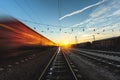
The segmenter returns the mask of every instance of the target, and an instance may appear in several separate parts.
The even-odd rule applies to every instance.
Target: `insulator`
[[[101,33],[96,33],[99,34]]]
[[[60,30],[61,32],[61,27]]]
[[[103,29],[103,32],[105,32],[105,29]]]
[[[73,28],[72,31],[73,33]]]
[[[77,38],[77,36],[74,37]]]
[[[83,28],[83,33],[85,31]]]
[[[114,32],[113,28],[112,31],[113,32]]]

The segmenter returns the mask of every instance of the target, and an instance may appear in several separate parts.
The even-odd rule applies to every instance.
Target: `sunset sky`
[[[2,17],[4,15],[8,15],[12,16],[21,21],[25,24],[39,33],[43,35],[53,41],[57,43],[73,43],[80,42],[93,41],[93,35],[94,35],[96,40],[111,37],[120,36],[120,0],[0,0],[0,17]]]

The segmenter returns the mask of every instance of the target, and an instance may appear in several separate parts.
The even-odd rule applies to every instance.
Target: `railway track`
[[[91,52],[94,52],[100,54],[104,54],[109,55],[116,56],[120,57],[120,52],[108,51],[97,50],[89,49],[80,49],[83,50]]]
[[[109,56],[108,52],[105,53],[104,51],[104,53],[100,52],[95,51],[97,52],[93,51],[87,50],[74,50],[79,52],[78,55],[85,57],[89,59],[98,64],[99,64],[109,67],[111,69],[115,69],[120,70],[120,58],[117,53],[115,57],[115,53],[113,53],[113,56],[111,52]]]
[[[68,56],[64,54],[64,52],[59,48],[58,50],[51,59],[46,67],[43,72],[38,79],[39,80],[84,80],[82,76],[80,75],[79,71],[76,67],[70,60]]]

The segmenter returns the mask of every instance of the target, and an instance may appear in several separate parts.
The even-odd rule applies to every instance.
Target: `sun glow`
[[[61,43],[58,45],[65,48],[69,48],[70,46],[70,42],[66,41]]]
[[[63,44],[64,46],[69,45],[69,42],[65,41],[67,42],[63,42]]]

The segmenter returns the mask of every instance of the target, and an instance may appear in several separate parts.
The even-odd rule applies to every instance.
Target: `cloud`
[[[102,8],[104,7],[101,8],[100,6],[100,9],[96,9],[95,11],[90,14],[90,15],[92,18],[97,17],[98,17],[105,14],[105,12],[106,14],[108,10],[109,12],[109,8],[107,7]]]
[[[116,11],[112,14],[112,16],[116,15],[120,15],[120,9]]]
[[[77,29],[81,29],[82,30],[84,26],[85,30],[84,32],[82,31],[75,32],[79,35],[79,37],[78,39],[80,39],[79,42],[84,42],[88,41],[93,40],[92,37],[93,34],[96,35],[96,40],[107,38],[115,36],[119,36],[120,32],[119,29],[120,31],[119,25],[120,27],[119,21],[120,23],[120,0],[109,0],[106,2],[108,3],[104,5],[100,5],[93,10],[90,14],[88,14],[89,17],[80,22],[73,25],[70,27],[73,27]],[[99,34],[96,33],[101,33]],[[95,32],[94,30],[95,28]],[[104,30],[106,31],[103,31]]]
[[[77,24],[75,24],[71,27],[78,27],[85,24],[85,23],[89,23],[91,20],[92,19],[88,19],[86,20],[85,20]]]
[[[101,4],[105,2],[107,0],[103,0],[101,1],[96,3],[88,6],[81,9],[68,14],[67,14],[60,18],[58,19],[60,20],[64,19],[64,18],[72,16],[76,14],[81,13],[86,10],[93,7]]]
[[[73,25],[70,27],[75,27],[86,26],[87,28],[87,25],[91,26],[91,25],[95,24],[93,25],[98,25],[95,27],[98,27],[110,24],[114,24],[114,22],[115,22],[120,19],[115,17],[117,17],[120,16],[120,1],[118,0],[115,1],[113,0],[110,1],[109,0],[107,5],[100,5],[99,7],[95,7],[97,8],[93,11],[92,11],[91,15],[90,13],[88,18],[84,20],[79,23]]]

